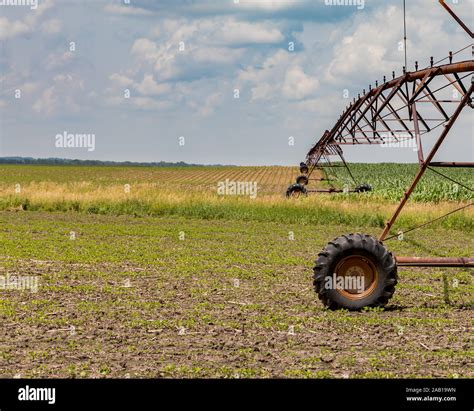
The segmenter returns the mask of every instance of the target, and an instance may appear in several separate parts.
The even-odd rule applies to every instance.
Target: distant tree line
[[[70,159],[60,158],[52,158],[38,159],[30,157],[0,157],[0,164],[14,164],[37,165],[50,165],[93,166],[122,166],[145,167],[203,167],[206,165],[198,164],[191,164],[183,162],[166,162],[162,161],[158,162],[133,162],[127,161],[123,162],[113,161],[89,160]],[[224,166],[220,164],[211,165],[214,166]]]

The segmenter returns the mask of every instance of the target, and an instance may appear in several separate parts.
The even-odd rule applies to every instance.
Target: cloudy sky
[[[403,38],[402,0],[365,0],[346,6],[328,5],[322,0],[39,0],[38,7],[0,5],[0,156],[62,157],[88,159],[146,161],[185,161],[194,163],[255,165],[272,164],[292,165],[304,159],[307,150],[337,119],[348,102],[343,96],[346,89],[351,99],[368,86],[394,70],[400,75],[404,58],[398,44]],[[427,66],[430,56],[439,59],[469,43],[469,38],[435,0],[408,1],[409,65],[413,66],[415,57]],[[444,152],[444,160],[473,160],[472,110],[466,112],[450,137],[464,142]],[[417,161],[413,150],[378,151],[359,149],[348,151],[352,161]],[[56,135],[66,133],[95,134],[95,149],[56,147]],[[468,20],[472,15],[473,0],[461,0],[451,6]]]

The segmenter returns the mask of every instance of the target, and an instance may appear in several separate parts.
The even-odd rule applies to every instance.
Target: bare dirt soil
[[[365,230],[353,227],[296,225],[238,221],[187,219],[177,217],[143,218],[104,216],[71,213],[1,212],[0,217],[0,276],[39,277],[38,290],[0,290],[0,377],[131,377],[311,377],[357,378],[364,377],[472,377],[472,273],[461,269],[402,269],[395,296],[385,310],[370,310],[363,312],[327,311],[317,299],[312,287],[312,265],[318,251],[330,240],[338,235]],[[406,255],[470,255],[473,247],[472,235],[461,231],[437,229],[414,233],[404,240],[387,244],[394,252]]]

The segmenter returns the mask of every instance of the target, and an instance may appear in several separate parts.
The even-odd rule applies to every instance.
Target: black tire
[[[314,268],[314,286],[319,298],[327,308],[334,310],[343,308],[351,310],[359,310],[365,307],[382,307],[386,305],[394,293],[398,278],[396,262],[393,256],[382,243],[372,236],[361,234],[350,234],[339,237],[328,243],[325,249],[320,252]],[[360,292],[354,292],[355,288],[349,289],[334,287],[334,280],[338,281],[340,277],[351,279],[360,278],[361,284],[364,277],[364,289],[359,287]],[[346,273],[357,274],[351,276]],[[368,286],[365,282],[368,277]]]
[[[307,164],[303,162],[301,163],[300,164],[300,172],[303,174],[307,174],[309,171],[309,169],[307,165],[305,165]]]
[[[292,184],[294,185],[289,186],[287,190],[286,195],[287,198],[294,197],[306,196],[307,195],[307,191],[305,187],[302,185],[296,184]]]
[[[307,185],[309,181],[308,177],[304,175],[299,175],[296,180],[296,184],[305,186],[306,185]]]
[[[372,186],[368,184],[362,184],[358,186],[357,186],[354,191],[358,193],[371,192],[372,190]]]

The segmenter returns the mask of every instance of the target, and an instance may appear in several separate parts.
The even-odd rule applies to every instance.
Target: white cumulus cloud
[[[312,95],[318,89],[319,85],[319,80],[316,78],[306,74],[301,67],[297,66],[293,66],[287,71],[283,86],[283,95],[290,99],[298,100],[303,99],[307,97]]]

